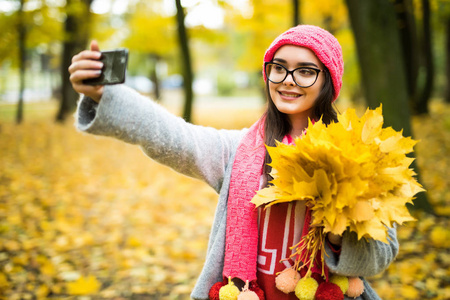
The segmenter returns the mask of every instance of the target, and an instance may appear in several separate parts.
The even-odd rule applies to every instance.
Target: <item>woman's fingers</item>
[[[99,60],[101,57],[101,52],[97,51],[85,50],[75,55],[72,59],[72,63],[83,60]]]
[[[72,84],[74,90],[79,93],[86,95],[93,99],[94,101],[99,102],[102,96],[103,92],[103,86],[100,85],[96,86],[88,85],[83,83],[83,80],[93,78],[98,78],[101,74],[101,70],[86,70],[80,69],[82,70],[77,70],[70,75],[70,80]]]
[[[81,61],[76,61],[71,64],[68,69],[71,74],[79,70],[96,70],[94,71],[101,70],[103,67],[103,63],[99,61],[89,60],[79,60]]]
[[[87,70],[81,69],[73,72],[70,76],[70,81],[73,83],[79,83],[86,79],[96,78],[100,76],[101,74],[101,70]]]
[[[75,55],[72,59],[72,63],[74,63],[78,61],[89,60],[98,60],[100,59],[102,54],[101,53],[97,42],[95,41],[96,40],[92,41],[90,46],[90,50],[85,50]]]
[[[99,52],[100,50],[100,49],[96,40],[92,40],[90,45],[90,49],[91,51],[95,51]]]
[[[84,84],[83,80],[95,78],[99,77],[101,75],[103,64],[100,60],[102,54],[101,53],[97,42],[95,40],[90,43],[90,50],[85,50],[77,54],[72,58],[72,62],[68,69],[70,76],[70,80],[75,91],[76,91],[89,97],[98,102],[100,100],[103,93],[103,86],[95,86]]]

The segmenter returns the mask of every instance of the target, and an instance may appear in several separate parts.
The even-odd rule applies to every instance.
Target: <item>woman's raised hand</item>
[[[70,74],[70,80],[75,91],[91,98],[98,103],[102,97],[104,86],[100,85],[95,86],[84,84],[83,80],[87,79],[96,78],[101,75],[101,71],[103,67],[103,63],[99,60],[101,56],[100,50],[97,42],[95,40],[90,43],[90,50],[83,51],[76,55],[72,58],[72,62],[68,70]]]

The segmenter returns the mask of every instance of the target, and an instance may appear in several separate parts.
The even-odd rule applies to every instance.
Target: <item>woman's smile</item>
[[[278,91],[278,93],[281,97],[282,99],[290,101],[293,100],[295,100],[301,97],[302,95],[302,94],[290,91]]]

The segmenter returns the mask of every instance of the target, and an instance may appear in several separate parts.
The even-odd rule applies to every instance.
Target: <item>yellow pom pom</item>
[[[288,268],[283,271],[276,277],[275,281],[277,289],[281,291],[286,294],[288,294],[294,291],[297,284],[301,277],[299,273],[295,270],[291,268]]]
[[[297,284],[295,288],[295,294],[299,300],[314,300],[315,294],[318,287],[318,282],[314,279],[310,277],[305,277],[301,279],[300,279]]]
[[[337,285],[338,285],[344,295],[346,293],[349,287],[349,281],[347,277],[345,276],[336,275],[332,275],[329,281]]]
[[[240,293],[237,298],[239,300],[259,300],[259,299],[258,295],[254,292],[249,290],[247,290]]]
[[[358,277],[349,277],[348,279],[349,285],[348,289],[346,293],[347,296],[353,298],[359,297],[364,291],[364,285],[362,280]]]
[[[237,298],[240,293],[239,289],[235,286],[233,282],[230,279],[229,284],[228,284],[220,288],[219,293],[219,299],[222,300],[237,300]]]

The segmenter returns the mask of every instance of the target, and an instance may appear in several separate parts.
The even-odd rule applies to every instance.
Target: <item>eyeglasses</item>
[[[277,84],[283,82],[290,73],[294,81],[299,87],[306,88],[314,85],[317,80],[319,74],[322,70],[316,68],[308,67],[300,67],[290,71],[286,69],[283,65],[277,63],[271,62],[265,62],[265,72],[268,79],[270,81]]]

